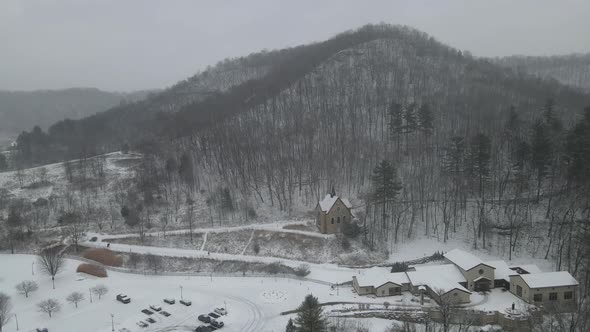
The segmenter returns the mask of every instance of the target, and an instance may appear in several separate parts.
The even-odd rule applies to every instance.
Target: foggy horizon
[[[6,0],[0,3],[0,40],[5,48],[0,68],[0,90],[19,91],[89,88],[120,92],[166,88],[201,71],[223,59],[243,56],[263,50],[281,49],[325,40],[339,33],[369,24],[383,23],[409,26],[424,32],[445,44],[480,57],[508,56],[512,55],[545,56],[590,52],[590,41],[582,31],[588,31],[590,24],[585,19],[590,12],[590,4],[582,1],[568,1],[553,3],[528,0],[515,4],[509,1],[489,3],[472,3],[468,1],[450,1],[443,4],[431,1],[422,1],[406,4],[399,1],[376,1],[368,5],[351,1],[328,1],[318,5],[310,1],[282,4],[267,0],[244,3],[234,1],[225,3],[134,1],[122,3],[112,0],[97,3],[67,0],[41,1]]]

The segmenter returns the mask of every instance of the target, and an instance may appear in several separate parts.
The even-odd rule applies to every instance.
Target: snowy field
[[[223,319],[226,325],[224,331],[246,332],[283,331],[289,316],[280,316],[280,312],[294,309],[300,304],[306,294],[313,293],[321,302],[332,301],[361,301],[382,303],[383,299],[370,299],[354,295],[348,287],[336,291],[323,284],[278,278],[192,277],[146,276],[109,271],[109,278],[101,279],[75,273],[77,261],[67,260],[66,269],[56,277],[56,289],[52,290],[50,278],[35,270],[35,276],[31,275],[31,266],[36,256],[24,255],[0,255],[0,291],[12,296],[13,313],[17,315],[20,331],[29,331],[41,327],[48,328],[50,332],[111,331],[111,313],[114,314],[115,330],[126,328],[132,331],[190,331],[199,325],[198,315],[212,311],[215,307],[227,305],[229,315]],[[152,315],[158,322],[143,330],[135,324],[149,317],[140,311],[155,303],[173,315],[167,318],[157,314]],[[36,303],[48,298],[55,298],[61,302],[62,310],[51,318],[37,310]],[[27,298],[17,293],[14,286],[24,280],[35,280],[39,285],[39,289]],[[93,295],[93,303],[89,303],[89,289],[101,283],[109,288],[109,293],[99,301]],[[74,290],[86,294],[86,299],[76,308],[64,299]],[[192,306],[188,307],[179,304],[167,305],[161,300],[170,297],[180,300],[180,286],[183,286],[183,297],[192,301]],[[129,305],[116,302],[115,296],[120,293],[125,293],[133,300]],[[14,317],[3,332],[17,331]]]

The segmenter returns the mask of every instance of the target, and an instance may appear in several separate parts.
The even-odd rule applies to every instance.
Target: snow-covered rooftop
[[[323,212],[329,212],[330,210],[339,198],[339,197],[335,195],[333,197],[331,194],[327,194],[324,198],[324,199],[319,202],[320,207]],[[344,198],[341,198],[341,200],[346,207],[351,208],[352,206],[348,200]]]
[[[573,278],[569,272],[565,271],[560,271],[558,272],[551,272],[528,274],[521,274],[520,276],[526,283],[530,288],[542,288],[553,287],[568,286],[572,286],[579,285],[575,278]]]
[[[470,293],[469,291],[459,284],[459,282],[466,282],[466,280],[458,268],[452,264],[446,264],[442,265],[435,265],[415,266],[416,271],[407,272],[407,275],[412,285],[415,286],[423,285],[427,286],[435,292],[441,290],[444,294],[454,289],[458,289]]]
[[[540,270],[539,267],[533,264],[527,264],[525,265],[521,265],[513,266],[509,267],[514,270],[519,269],[521,269],[531,274],[541,273],[544,272]]]
[[[450,261],[464,270],[467,271],[481,264],[485,264],[481,259],[465,251],[458,249],[453,249],[445,254],[444,257]]]
[[[361,274],[356,274],[355,276],[358,282],[361,287],[373,286],[376,287],[380,286],[388,282],[392,282],[399,285],[409,283],[409,280],[407,276],[404,272],[396,273],[390,273],[389,268],[378,267],[375,267],[361,271]]]
[[[510,275],[514,275],[518,273],[517,272],[511,269],[508,265],[504,260],[495,260],[493,261],[486,261],[484,264],[491,266],[495,268],[495,277],[494,277],[496,280],[501,279],[503,279],[509,282],[510,280]]]

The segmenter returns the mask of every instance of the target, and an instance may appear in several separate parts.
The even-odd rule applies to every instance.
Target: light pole
[[[111,313],[110,316],[111,314],[112,326],[112,331],[116,331],[114,329],[114,314]]]
[[[92,303],[92,292],[90,287],[89,289],[89,295],[90,303]]]
[[[32,265],[32,267],[31,272],[32,270],[32,275],[34,275],[34,266],[35,262],[33,260]]]
[[[19,331],[19,329],[18,318],[16,314],[14,314],[15,318],[16,326],[16,330]]]
[[[181,284],[180,286],[181,300],[183,300],[183,287]]]

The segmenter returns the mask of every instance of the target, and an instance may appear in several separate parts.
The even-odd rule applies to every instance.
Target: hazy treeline
[[[546,79],[554,79],[561,83],[579,88],[590,93],[590,54],[572,54],[574,55],[552,56],[513,56],[494,59],[493,61],[503,66],[509,67],[516,71],[521,75],[532,75]]]

